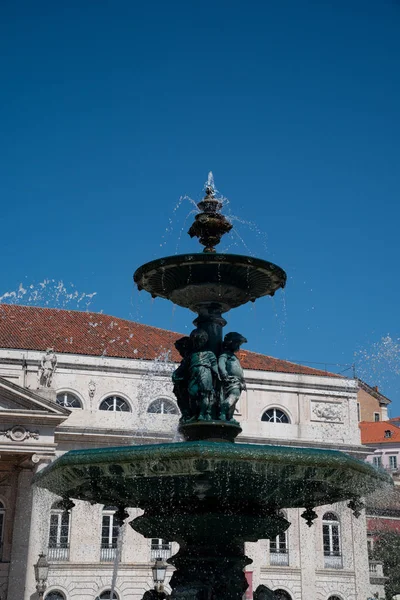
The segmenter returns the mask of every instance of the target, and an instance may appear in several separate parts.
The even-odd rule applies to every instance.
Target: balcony
[[[370,560],[369,563],[369,571],[370,583],[380,585],[384,584],[387,578],[383,575],[383,566],[382,562]]]
[[[270,565],[279,566],[288,566],[289,564],[289,556],[288,551],[282,552],[283,551],[277,552],[272,552],[271,550],[270,555]]]
[[[52,562],[67,561],[69,560],[69,546],[65,547],[49,547],[48,550],[47,557],[48,561]]]
[[[100,561],[103,562],[114,562],[117,553],[117,549],[116,546],[102,546],[100,550]]]
[[[324,568],[329,569],[341,569],[343,568],[343,564],[342,557],[341,555],[328,554],[324,554]]]
[[[164,561],[170,557],[172,553],[172,547],[171,542],[167,544],[151,545],[151,560],[152,562],[156,560],[158,558],[162,558]]]

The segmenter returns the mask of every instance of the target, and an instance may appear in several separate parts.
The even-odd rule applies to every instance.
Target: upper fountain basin
[[[202,307],[217,303],[221,308],[222,313],[266,295],[274,295],[277,289],[284,287],[286,282],[286,274],[279,266],[261,259],[239,255],[212,253],[195,253],[171,256],[152,261],[138,268],[133,276],[139,290],[145,289],[154,297],[159,297],[169,299],[175,304],[188,308],[197,313],[202,312]]]
[[[209,505],[236,514],[256,514],[271,509],[324,505],[364,495],[391,481],[390,476],[368,464],[338,451],[273,446],[196,441],[192,442],[70,451],[35,476],[36,483],[63,497],[69,497],[101,504],[156,509],[173,513],[179,507],[186,506],[199,515]]]

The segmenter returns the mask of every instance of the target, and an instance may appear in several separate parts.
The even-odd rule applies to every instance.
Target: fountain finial
[[[223,203],[215,197],[217,191],[215,187],[213,174],[210,170],[205,187],[205,197],[197,205],[200,212],[196,215],[195,220],[188,232],[191,237],[198,237],[201,244],[205,246],[203,251],[207,253],[216,253],[215,246],[220,242],[222,235],[229,232],[232,228],[232,225],[226,217],[220,213]]]
[[[215,194],[218,190],[215,188],[214,177],[212,171],[209,171],[207,181],[205,184],[204,189],[206,193],[207,196],[215,196]]]

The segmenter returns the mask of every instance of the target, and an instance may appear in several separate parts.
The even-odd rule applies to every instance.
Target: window
[[[382,467],[382,460],[381,456],[374,456],[373,459],[373,463],[375,467]]]
[[[130,408],[127,402],[123,399],[117,396],[110,396],[102,401],[99,408],[101,410],[108,411],[112,411],[116,412],[117,411],[130,412]]]
[[[334,512],[326,512],[323,517],[323,543],[325,563],[325,568],[335,568],[337,569],[342,568],[340,533],[340,527],[338,518]]]
[[[67,408],[78,408],[78,409],[82,408],[82,406],[81,402],[77,396],[69,392],[61,392],[57,394],[56,399],[56,403]]]
[[[100,560],[106,562],[113,562],[115,558],[117,549],[117,544],[119,532],[119,526],[115,521],[114,514],[118,508],[111,506],[107,506],[103,508],[101,539],[101,556]]]
[[[48,561],[65,561],[69,559],[69,536],[70,514],[66,511],[57,503],[52,506],[50,514],[49,542],[48,545]]]
[[[292,600],[292,598],[289,593],[284,590],[280,589],[278,589],[274,591],[275,599],[278,600]]]
[[[392,456],[394,455],[390,456],[389,457],[389,463],[390,469],[396,470],[397,468],[397,456]]]
[[[357,403],[357,416],[359,423],[361,420],[360,405],[360,403]]]
[[[65,600],[65,598],[64,594],[58,591],[54,590],[52,591],[51,591],[45,596],[45,600]]]
[[[342,600],[339,596],[335,595],[333,595],[329,597],[328,600]]]
[[[390,430],[385,430],[384,435],[385,438],[391,438],[392,436],[392,431]]]
[[[98,596],[97,595],[96,600],[119,600],[119,598],[115,591],[111,597],[111,590],[107,590],[103,592]]]
[[[274,538],[270,539],[270,565],[276,565],[286,566],[289,564],[288,547],[288,535],[286,530]],[[278,512],[280,517],[286,518],[286,514],[282,511]]]
[[[157,538],[153,538],[151,541],[151,561],[157,560],[155,559],[160,558],[164,560],[168,559],[172,553],[172,546],[170,542],[166,540]]]
[[[5,509],[4,505],[0,500],[0,562],[2,558],[3,539],[4,537],[5,515]]]
[[[278,423],[288,423],[290,422],[288,416],[281,410],[276,408],[273,408],[266,410],[263,414],[261,419],[262,421]]]
[[[379,422],[380,420],[380,414],[376,412],[374,414],[374,420],[375,422]]]
[[[147,410],[148,413],[167,414],[179,414],[178,408],[176,406],[171,400],[161,398],[152,402],[149,406]]]

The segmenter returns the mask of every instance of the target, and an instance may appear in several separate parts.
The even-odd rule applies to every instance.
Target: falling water
[[[85,293],[87,292],[79,292],[71,282],[68,286],[62,280],[50,279],[45,279],[38,283],[24,284],[20,283],[17,289],[3,293],[0,297],[0,303],[19,305],[27,305],[54,308],[69,309],[73,308],[82,310],[82,308],[88,310],[98,292]]]
[[[118,575],[118,570],[121,559],[123,543],[124,538],[126,529],[126,523],[123,523],[119,529],[117,541],[116,551],[113,564],[113,568],[111,584],[110,598],[113,599]]]

